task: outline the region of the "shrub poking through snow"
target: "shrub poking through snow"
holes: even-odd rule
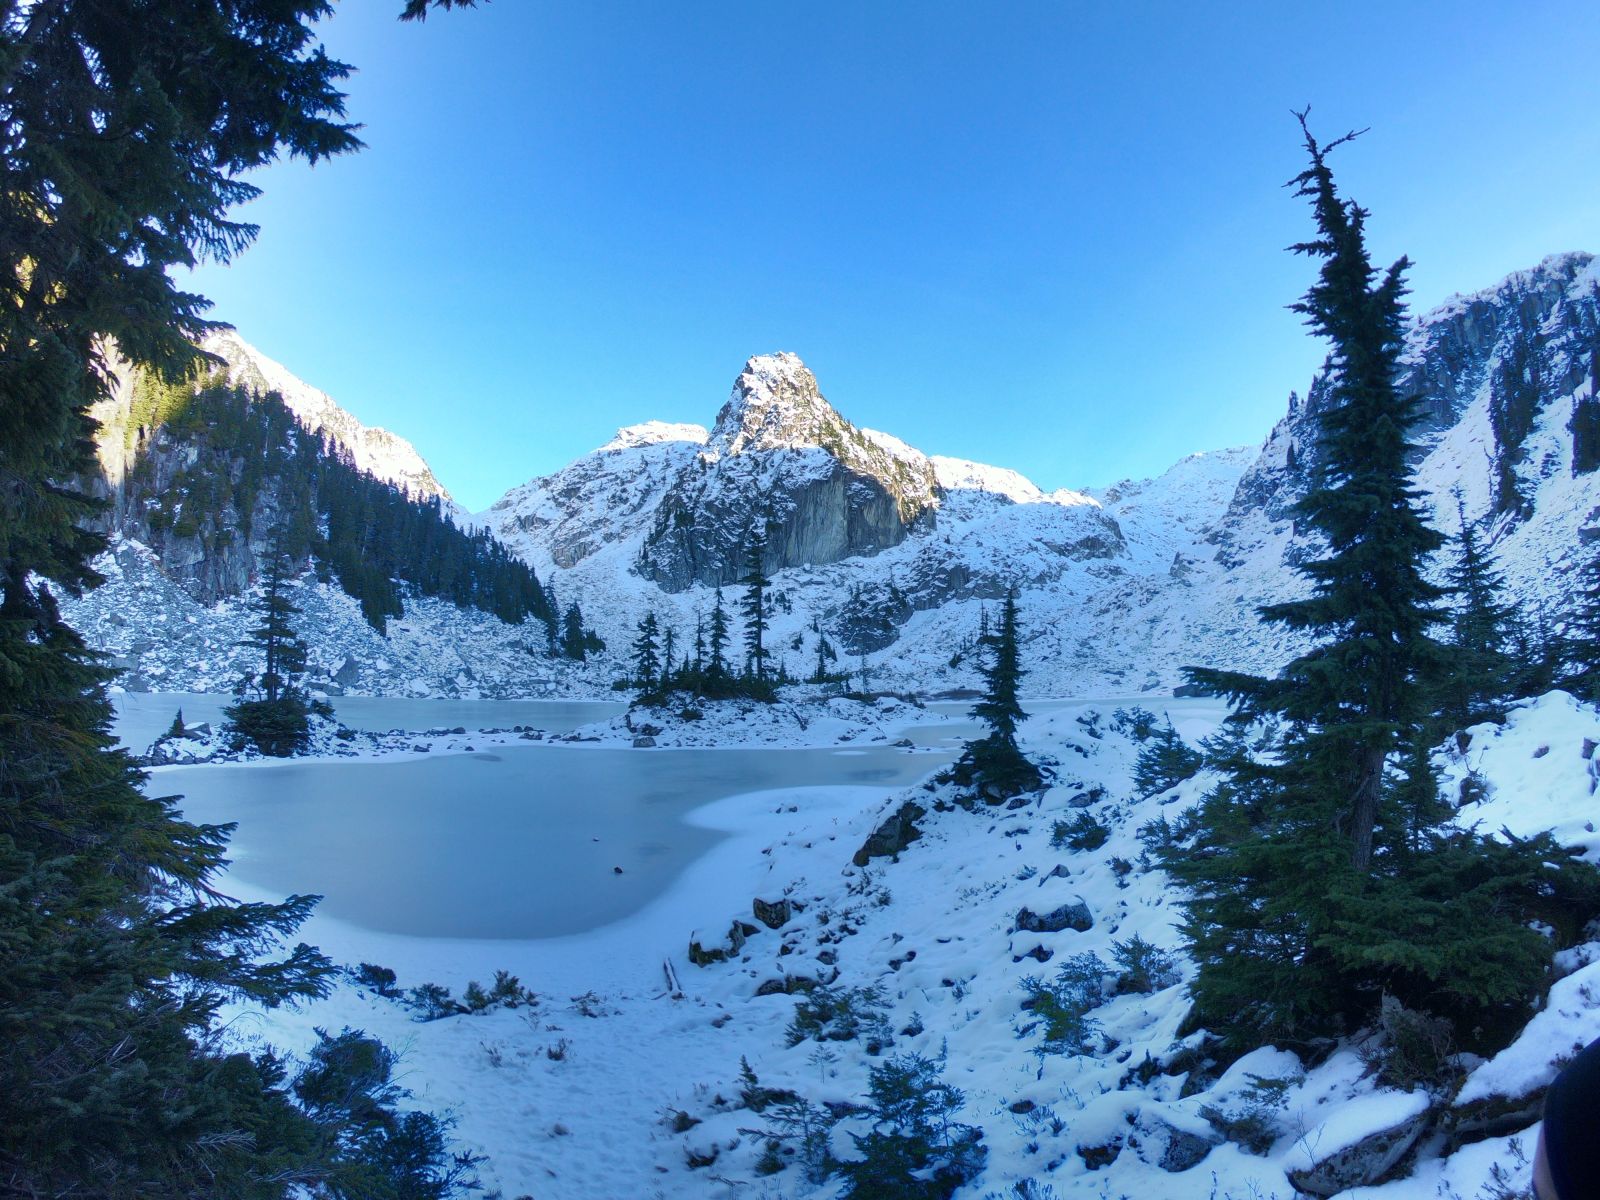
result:
[[[451,1122],[422,1111],[400,1112],[396,1106],[410,1094],[391,1080],[397,1056],[385,1046],[361,1031],[346,1029],[334,1038],[318,1029],[318,1041],[293,1085],[294,1095],[314,1121],[337,1134],[338,1191],[341,1195],[434,1198],[454,1196],[479,1187],[474,1171],[481,1158],[448,1149],[447,1136]]]
[[[1048,980],[1035,976],[1026,977],[1021,983],[1026,995],[1025,1006],[1042,1022],[1044,1036],[1037,1053],[1080,1054],[1085,1052],[1086,1043],[1098,1033],[1098,1024],[1088,1014],[1103,1003],[1106,966],[1096,954],[1087,953],[1074,956],[1061,964],[1054,978]]]
[[[881,1053],[893,1040],[885,1015],[885,1007],[879,990],[874,987],[844,989],[823,985],[815,988],[799,1002],[787,1031],[787,1044],[792,1047],[810,1039],[819,1042],[861,1040],[869,1056]]]
[[[1387,1086],[1408,1091],[1422,1085],[1432,1092],[1444,1091],[1459,1078],[1452,1027],[1447,1019],[1408,1008],[1392,995],[1384,994],[1380,1007],[1377,1036],[1362,1048],[1362,1060],[1375,1071],[1379,1082]]]
[[[763,1128],[739,1131],[765,1139],[766,1145],[756,1167],[757,1174],[774,1174],[785,1169],[792,1160],[798,1167],[805,1183],[816,1185],[824,1182],[840,1167],[831,1150],[831,1133],[836,1120],[826,1109],[790,1093],[787,1098],[772,1102],[765,1110],[766,1124]]]
[[[1119,708],[1114,711],[1110,727],[1113,731],[1124,734],[1136,741],[1143,742],[1149,739],[1156,729],[1157,719],[1155,714],[1144,708],[1136,706],[1132,708]]]
[[[942,1080],[943,1052],[937,1060],[915,1054],[895,1056],[869,1072],[869,1112],[873,1127],[865,1135],[852,1135],[860,1159],[839,1164],[837,1170],[848,1182],[844,1196],[851,1200],[945,1200],[982,1170],[988,1152],[981,1144],[982,1130],[953,1120],[964,1102],[964,1093]]]
[[[1150,993],[1162,990],[1179,982],[1180,975],[1173,955],[1135,935],[1131,939],[1113,944],[1113,957],[1122,970],[1113,987],[1117,994]]]
[[[1059,820],[1054,822],[1051,842],[1052,848],[1084,851],[1093,851],[1103,846],[1109,837],[1110,829],[1086,812],[1079,812],[1071,821]]]
[[[1223,1136],[1252,1154],[1265,1155],[1282,1132],[1279,1121],[1288,1088],[1299,1081],[1291,1078],[1269,1078],[1253,1074],[1249,1076],[1250,1082],[1225,1108],[1215,1105],[1202,1106],[1200,1114]]]
[[[1187,745],[1169,721],[1155,731],[1140,752],[1134,768],[1133,781],[1140,796],[1147,797],[1166,791],[1196,774],[1204,762],[1201,753]]]
[[[386,998],[394,999],[400,996],[397,986],[397,975],[392,969],[371,963],[362,963],[357,967],[348,969],[348,973],[359,986],[365,987]]]

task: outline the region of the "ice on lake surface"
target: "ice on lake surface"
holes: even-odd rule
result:
[[[529,726],[553,732],[565,732],[585,724],[605,720],[624,711],[628,705],[620,701],[440,699],[392,697],[341,696],[331,699],[338,719],[352,728],[373,732],[406,731],[461,727],[473,729]],[[140,753],[169,728],[180,709],[187,723],[218,722],[233,697],[225,695],[175,692],[147,693],[121,692],[112,696],[117,711],[116,732],[124,745]]]
[[[239,824],[231,847],[232,877],[268,894],[322,893],[321,914],[378,932],[453,939],[529,939],[582,933],[626,918],[666,891],[685,869],[724,835],[685,821],[688,812],[729,795],[801,787],[868,786],[885,792],[917,781],[940,765],[943,757],[883,747],[848,755],[827,749],[634,751],[623,749],[518,746],[477,753],[389,761],[319,761],[170,768],[151,778],[152,792],[184,795],[183,810],[192,821]]]

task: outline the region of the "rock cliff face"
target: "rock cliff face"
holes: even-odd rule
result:
[[[1407,333],[1400,387],[1419,399],[1419,421],[1413,433],[1422,460],[1448,432],[1486,418],[1488,435],[1481,447],[1492,515],[1521,519],[1530,515],[1530,496],[1555,467],[1529,454],[1537,427],[1552,421],[1573,433],[1571,467],[1584,474],[1600,461],[1600,423],[1584,420],[1593,403],[1593,385],[1580,395],[1600,348],[1600,271],[1590,253],[1552,255],[1531,270],[1514,273],[1493,288],[1452,300],[1413,321]],[[1287,415],[1272,430],[1256,463],[1246,472],[1215,538],[1231,561],[1240,558],[1237,531],[1250,529],[1254,513],[1278,522],[1289,520],[1289,508],[1311,485],[1318,467],[1317,422],[1328,401],[1325,376],[1315,377],[1304,401],[1291,394]],[[1463,460],[1459,466],[1470,475],[1478,464]]]
[[[832,563],[851,556],[876,553],[900,543],[911,531],[931,526],[939,500],[934,469],[926,456],[889,447],[848,423],[823,399],[814,376],[796,355],[783,353],[748,360],[702,451],[664,495],[638,558],[638,572],[672,592],[697,584],[716,586],[733,582],[745,575],[745,552],[752,530],[762,526],[767,534],[766,570]]]
[[[268,432],[262,440],[259,426],[240,444],[217,444],[214,439],[195,439],[151,419],[136,397],[135,372],[126,362],[113,362],[116,385],[110,398],[95,406],[92,414],[101,426],[95,443],[101,475],[89,485],[110,503],[102,528],[150,548],[172,580],[196,601],[206,605],[243,593],[257,576],[259,563],[297,497],[281,496],[282,482],[267,464],[289,458],[301,439],[323,437],[345,450],[358,470],[399,487],[418,499],[438,497],[448,513],[459,512],[412,444],[386,430],[367,427],[321,392],[310,387],[230,331],[208,336],[202,347],[223,360],[222,374],[228,382],[258,397],[275,392],[283,401],[282,409],[260,417]]]

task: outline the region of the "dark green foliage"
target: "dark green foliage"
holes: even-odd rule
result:
[[[1600,543],[1595,543],[1589,550],[1572,593],[1572,604],[1559,645],[1560,685],[1590,703],[1600,703]]]
[[[172,723],[164,736],[169,739],[182,738],[186,736],[187,732],[181,707],[177,712]]]
[[[767,543],[764,528],[758,526],[752,531],[746,555],[746,573],[741,582],[746,591],[740,602],[740,612],[744,619],[744,634],[746,665],[745,673],[763,682],[768,674],[767,662],[769,653],[765,645],[765,634],[769,625],[770,607],[767,593],[770,586],[764,564]]]
[[[1318,237],[1296,248],[1323,261],[1320,277],[1297,308],[1333,345],[1322,409],[1317,478],[1295,512],[1303,528],[1319,537],[1324,553],[1299,567],[1313,585],[1308,599],[1267,607],[1263,616],[1315,638],[1315,646],[1271,680],[1207,670],[1192,670],[1192,679],[1240,704],[1232,732],[1207,748],[1226,778],[1203,801],[1180,842],[1160,852],[1168,870],[1189,888],[1184,930],[1200,969],[1193,987],[1197,1015],[1240,1049],[1269,1040],[1287,1043],[1352,1029],[1375,1017],[1384,992],[1476,1031],[1486,1044],[1529,1004],[1545,974],[1553,945],[1527,927],[1542,891],[1584,889],[1572,875],[1593,870],[1539,857],[1527,843],[1502,843],[1447,827],[1429,759],[1430,698],[1444,656],[1428,631],[1439,621],[1440,590],[1425,579],[1422,565],[1443,539],[1424,523],[1409,467],[1415,403],[1397,392],[1405,259],[1377,279],[1364,246],[1365,210],[1337,196],[1322,146],[1306,133],[1311,166],[1295,181],[1316,210]],[[1259,716],[1282,722],[1269,747],[1251,747],[1244,727]]]
[[[169,384],[148,370],[135,375],[134,404],[139,441],[135,464],[124,485],[130,507],[146,513],[158,551],[166,537],[221,540],[236,527],[248,535],[259,506],[272,513],[278,547],[296,561],[309,558],[360,603],[366,620],[382,632],[388,618],[404,615],[403,588],[492,614],[511,624],[533,618],[551,626],[557,619],[551,598],[532,571],[483,529],[469,534],[454,524],[437,497],[421,500],[358,469],[347,449],[304,432],[276,392],[259,395],[209,375]],[[194,451],[195,463],[179,469],[166,486],[159,486],[152,470],[152,449],[180,447]]]
[[[1363,1061],[1374,1071],[1380,1085],[1408,1092],[1420,1086],[1439,1093],[1458,1081],[1462,1070],[1456,1061],[1452,1029],[1449,1021],[1407,1008],[1392,995],[1384,995],[1373,1037],[1362,1049]]]
[[[1519,327],[1503,352],[1498,369],[1490,381],[1489,418],[1496,445],[1494,498],[1496,512],[1525,518],[1531,513],[1530,502],[1521,492],[1516,469],[1526,456],[1525,443],[1533,428],[1543,387],[1536,331]]]
[[[1114,982],[1114,989],[1118,994],[1133,993],[1149,993],[1162,990],[1177,983],[1180,977],[1175,960],[1171,954],[1137,936],[1113,944],[1113,956],[1117,965],[1123,969]]]
[[[1574,475],[1591,473],[1600,467],[1600,328],[1594,333],[1594,343],[1590,352],[1589,392],[1575,403],[1568,427],[1572,435],[1573,453],[1571,468]]]
[[[1053,826],[1051,844],[1053,848],[1080,851],[1092,851],[1101,848],[1109,838],[1110,829],[1085,811],[1077,813],[1070,821],[1057,819]]]
[[[637,635],[633,643],[633,671],[634,683],[642,690],[647,692],[653,689],[664,675],[659,650],[659,624],[654,613],[648,613],[639,623]]]
[[[1125,733],[1134,740],[1142,742],[1152,736],[1158,726],[1155,714],[1146,709],[1137,706],[1130,709],[1119,708],[1114,711],[1111,726],[1114,730]]]
[[[1037,1051],[1041,1054],[1081,1054],[1086,1052],[1088,1043],[1098,1032],[1098,1023],[1088,1015],[1105,1001],[1104,987],[1107,971],[1104,963],[1093,952],[1074,956],[1061,963],[1053,977],[1047,979],[1034,976],[1023,978],[1022,985],[1025,995],[1025,1006],[1043,1023],[1043,1039]]]
[[[1020,793],[1037,789],[1044,781],[1038,768],[1021,751],[1016,740],[1016,730],[1026,716],[1019,703],[1018,689],[1025,672],[1021,666],[1016,592],[1014,588],[1006,593],[998,629],[980,639],[986,650],[986,660],[980,668],[986,682],[986,691],[970,712],[989,728],[985,736],[967,743],[961,757],[951,769],[952,778],[964,786],[974,786],[988,803],[1000,803]]]
[[[287,757],[307,749],[313,704],[298,683],[306,668],[307,649],[295,632],[292,619],[301,612],[289,599],[285,588],[292,567],[280,544],[268,555],[261,597],[253,604],[259,623],[250,630],[243,644],[261,652],[261,672],[248,672],[239,684],[237,700],[225,710],[225,726],[236,750],[249,746],[266,756]]]
[[[1133,781],[1140,795],[1146,797],[1166,791],[1194,775],[1203,764],[1202,754],[1187,745],[1169,721],[1151,733],[1137,758],[1133,774]]]
[[[604,652],[605,644],[594,631],[586,626],[580,606],[575,602],[568,606],[561,624],[560,651],[565,657],[578,661],[585,661],[589,654]]]
[[[318,1042],[293,1086],[294,1096],[334,1147],[334,1172],[327,1189],[332,1195],[357,1200],[441,1200],[477,1186],[473,1168],[483,1160],[447,1149],[448,1123],[427,1112],[401,1112],[396,1106],[410,1094],[393,1082],[395,1055],[380,1042],[360,1032],[347,1029],[334,1038],[318,1029]]]
[[[838,1171],[848,1181],[844,1195],[852,1200],[945,1200],[982,1170],[987,1152],[981,1144],[982,1131],[954,1120],[965,1099],[961,1092],[942,1080],[943,1056],[936,1059],[912,1054],[897,1056],[873,1068],[869,1078],[869,1109],[874,1127],[867,1135],[852,1135],[861,1159],[839,1164]]]
[[[822,1042],[860,1040],[868,1054],[877,1054],[893,1040],[886,1018],[883,998],[874,987],[848,989],[822,985],[813,989],[797,1004],[794,1016],[787,1030],[787,1045],[794,1046],[806,1040]]]
[[[257,193],[243,176],[283,155],[315,161],[357,146],[338,88],[349,69],[324,55],[309,26],[332,9],[321,0],[243,6],[152,0],[49,0],[0,7],[0,511],[0,1182],[7,1196],[127,1200],[278,1200],[309,1193],[403,1197],[447,1194],[412,1186],[430,1147],[354,1163],[344,1155],[361,1133],[348,1110],[309,1114],[276,1057],[232,1053],[215,1016],[230,997],[275,1005],[323,993],[331,964],[307,945],[267,958],[306,918],[314,898],[292,897],[280,904],[236,904],[214,890],[230,830],[183,821],[173,799],[146,796],[144,776],[114,743],[105,671],[61,618],[51,588],[74,594],[99,582],[89,563],[105,541],[91,530],[103,507],[67,481],[89,479],[95,468],[89,406],[111,394],[106,347],[177,378],[193,366],[207,301],[177,288],[170,273],[205,258],[225,261],[249,242],[255,229],[231,219],[231,208]],[[365,1193],[340,1185],[359,1170]],[[171,518],[196,524],[194,510]]]
[[[1482,544],[1477,526],[1467,519],[1463,502],[1458,492],[1457,507],[1460,524],[1456,557],[1447,580],[1454,597],[1448,632],[1449,653],[1438,686],[1437,707],[1447,729],[1457,729],[1502,716],[1506,702],[1515,690],[1520,668],[1512,653],[1515,612],[1501,600],[1505,588],[1490,547]]]

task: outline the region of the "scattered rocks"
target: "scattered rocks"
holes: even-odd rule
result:
[[[896,857],[922,834],[915,823],[927,813],[924,808],[908,800],[878,826],[855,855],[852,861],[858,867],[866,866],[870,859],[878,857]]]
[[[1322,1197],[1331,1197],[1347,1189],[1369,1185],[1380,1181],[1419,1140],[1431,1122],[1432,1112],[1423,1100],[1420,1109],[1412,1108],[1406,1116],[1389,1121],[1382,1127],[1338,1149],[1318,1155],[1315,1131],[1302,1141],[1302,1158],[1310,1161],[1306,1166],[1288,1169],[1289,1182],[1299,1191]]]
[[[1026,907],[1019,910],[1012,932],[1052,933],[1067,930],[1082,932],[1093,928],[1093,917],[1086,903],[1080,898],[1041,914]]]
[[[788,898],[781,898],[775,901],[768,901],[756,896],[751,903],[754,917],[769,929],[779,929],[791,919],[793,914],[793,906]]]

